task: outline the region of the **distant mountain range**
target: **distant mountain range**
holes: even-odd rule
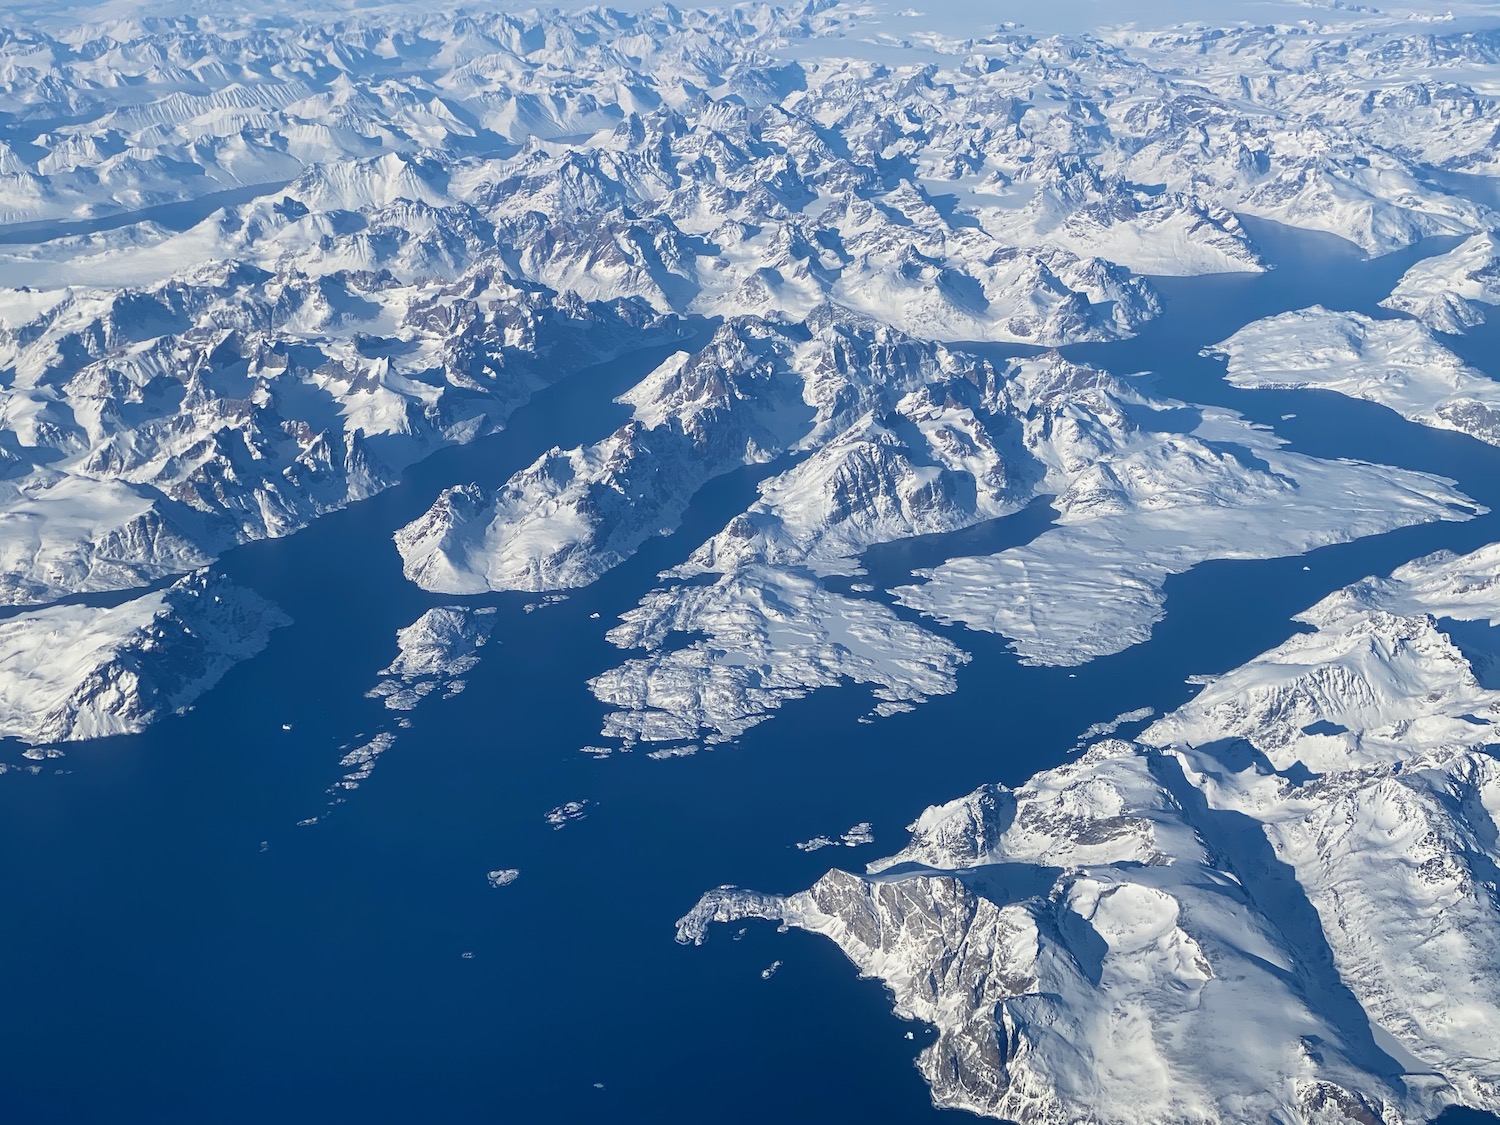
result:
[[[1266,427],[1056,349],[1127,340],[1163,313],[1160,278],[1266,271],[1256,220],[1347,239],[1371,257],[1441,238],[1384,301],[1389,318],[1314,306],[1250,323],[1212,348],[1237,388],[1320,388],[1500,446],[1500,392],[1443,339],[1481,326],[1500,299],[1500,31],[1328,7],[1291,22],[1044,38],[1009,25],[957,38],[871,8],[819,1],[799,7],[437,15],[399,6],[340,17],[140,15],[69,29],[15,21],[0,30],[0,596],[0,732],[45,757],[53,743],[135,731],[189,705],[287,619],[211,567],[233,545],[281,535],[382,491],[429,453],[496,432],[529,397],[581,368],[648,346],[683,346],[616,400],[631,417],[599,440],[550,450],[496,488],[456,479],[391,544],[412,583],[445,597],[588,586],[680,522],[705,484],[752,465],[766,470],[755,498],[665,573],[607,635],[621,656],[591,681],[608,747],[673,755],[731,740],[807,693],[865,684],[876,720],[958,689],[965,629],[1003,635],[1023,662],[1072,667],[1143,642],[1165,614],[1167,580],[1211,559],[1269,559],[1483,511],[1457,482],[1407,468],[1300,454]],[[1222,677],[1132,740],[1107,737],[1019,788],[992,786],[920,815],[907,848],[861,875],[833,871],[800,895],[714,890],[679,925],[683,941],[702,940],[711,922],[758,916],[827,935],[939,1036],[920,1061],[937,1103],[1009,1120],[1060,1123],[1417,1122],[1453,1104],[1500,1111],[1500,775],[1494,761],[1499,563],[1493,549],[1426,558],[1328,597],[1300,618],[1309,631]],[[398,656],[371,691],[394,712],[461,691],[494,622],[459,602],[430,610],[397,636]],[[944,560],[886,591],[862,581],[869,548],[979,526],[1040,505],[1056,518],[1025,546]],[[355,789],[393,737],[388,731],[348,751],[338,789]]]

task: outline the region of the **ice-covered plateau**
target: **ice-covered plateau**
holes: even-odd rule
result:
[[[1194,700],[1149,726],[1134,743],[1110,738],[1016,788],[994,785],[920,815],[905,849],[859,875],[832,870],[807,891],[781,896],[724,888],[709,892],[679,924],[680,941],[702,941],[713,922],[763,917],[831,938],[863,974],[885,982],[899,1016],[932,1024],[938,1034],[917,1063],[938,1104],[1019,1122],[1156,1125],[1261,1122],[1398,1124],[1431,1119],[1449,1104],[1500,1110],[1500,758],[1500,545],[1464,557],[1436,554],[1334,593],[1297,619],[1308,630],[1208,684]]]
[[[105,609],[74,604],[29,611],[0,620],[0,735],[35,745],[139,732],[158,716],[187,708],[238,662],[265,649],[272,629],[291,623],[279,608],[207,568],[185,576],[166,588]]]
[[[817,474],[865,474],[886,499],[839,530],[797,527],[792,502],[766,496],[800,551],[811,574],[843,567],[856,544],[981,516],[1016,499],[990,481],[969,497],[970,456],[954,444],[934,455],[889,414],[915,386],[901,371],[871,417],[796,396],[811,384],[803,362],[839,331],[878,352],[888,339],[1020,341],[1045,345],[1125,337],[1159,311],[1147,274],[1262,269],[1247,215],[1341,234],[1376,254],[1433,233],[1472,235],[1493,225],[1493,212],[1443,186],[1445,175],[1491,171],[1496,104],[1485,82],[1497,59],[1494,37],[1455,29],[1417,36],[1381,19],[1330,12],[1324,24],[1055,39],[1012,30],[883,47],[871,9],[820,3],[798,8],[438,14],[386,8],[333,21],[284,15],[141,17],[59,31],[17,20],[0,42],[0,399],[0,600],[41,605],[75,592],[133,588],[198,567],[238,541],[294,531],[322,513],[370,495],[431,449],[493,431],[532,390],[587,362],[678,331],[683,314],[724,318],[714,349],[657,374],[702,399],[703,411],[664,428],[646,387],[631,425],[604,443],[553,453],[497,499],[459,488],[442,501],[467,528],[416,537],[414,574],[437,589],[573,585],[673,521],[697,482],[732,465],[785,453],[807,458],[808,474],[778,483],[810,489]],[[848,604],[769,556],[777,569],[763,591],[879,638],[822,660],[821,679],[873,675],[894,708],[948,682],[960,653],[874,604]],[[629,510],[655,477],[692,463],[649,513]],[[607,687],[620,698],[658,698],[662,680]],[[930,429],[947,405],[905,408]],[[614,471],[623,487],[608,495],[591,484]],[[738,593],[717,591],[732,618]]]

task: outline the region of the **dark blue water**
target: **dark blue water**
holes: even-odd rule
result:
[[[7,968],[0,1033],[0,1102],[5,1120],[27,1125],[486,1122],[930,1122],[939,1118],[910,1062],[928,1034],[895,1021],[879,985],[860,981],[830,942],[753,925],[739,942],[721,927],[701,950],[676,946],[671,926],[705,888],[727,881],[776,892],[804,888],[827,868],[889,853],[920,809],[994,780],[1016,782],[1061,760],[1085,726],[1143,704],[1166,710],[1190,697],[1186,676],[1228,670],[1293,632],[1289,617],[1342,584],[1444,546],[1463,551],[1500,536],[1500,517],[1413,529],[1287,561],[1210,563],[1169,583],[1167,617],[1148,644],[1075,671],[1020,668],[997,636],[953,632],[975,655],[955,694],[872,726],[856,722],[871,704],[862,688],[820,693],[791,705],[733,747],[660,763],[635,754],[594,761],[577,750],[596,741],[602,711],[583,683],[619,658],[602,636],[615,617],[751,497],[762,467],[705,488],[680,530],[569,601],[527,614],[521,595],[470,600],[499,607],[495,639],[458,699],[425,703],[361,789],[319,825],[294,827],[322,810],[342,744],[390,724],[381,705],[362,696],[394,653],[393,632],[441,600],[405,584],[388,537],[448,483],[499,480],[550,445],[602,437],[620,416],[604,403],[666,354],[659,349],[574,375],[516,414],[507,433],[416,466],[402,486],[290,538],[232,551],[224,569],[284,606],[295,619],[260,657],[233,670],[196,711],[139,736],[71,748],[62,775],[0,777],[0,946]],[[1168,393],[1236,407],[1313,453],[1363,456],[1452,475],[1480,502],[1500,509],[1500,451],[1407,424],[1389,412],[1324,395],[1232,391],[1196,350],[1260,315],[1312,302],[1369,309],[1415,254],[1364,263],[1339,244],[1284,239],[1264,232],[1288,267],[1268,276],[1167,284],[1167,316],[1137,342],[1073,350],[1120,369],[1153,367]],[[1044,508],[987,528],[874,552],[870,567],[885,583],[958,550],[970,554],[1024,541],[1047,525]],[[803,854],[792,842],[872,820],[873,848]],[[563,800],[595,801],[588,818],[555,832],[542,815]],[[520,867],[515,885],[490,890],[486,870]],[[775,958],[785,963],[769,982],[759,972]]]

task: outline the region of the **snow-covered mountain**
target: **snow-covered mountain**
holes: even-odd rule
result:
[[[510,281],[487,267],[477,267],[453,281],[400,285],[381,273],[275,274],[243,264],[221,264],[142,290],[69,289],[0,295],[0,455],[7,470],[0,484],[0,592],[9,603],[40,603],[77,591],[129,588],[200,564],[232,543],[293,532],[318,515],[370,495],[394,482],[402,468],[439,447],[495,430],[517,404],[575,363],[651,338],[659,328],[655,315],[630,301],[595,306]]]
[[[692,494],[711,476],[785,452],[799,457],[793,467],[762,482],[759,499],[704,543],[608,635],[630,657],[592,682],[594,693],[614,709],[604,732],[625,742],[730,738],[768,716],[780,702],[845,678],[875,685],[883,710],[951,690],[961,652],[873,598],[836,593],[823,579],[860,573],[860,553],[875,544],[969,527],[1047,499],[1058,523],[1028,544],[998,554],[954,559],[893,592],[900,602],[942,623],[1003,633],[1029,662],[1074,665],[1142,642],[1163,613],[1165,579],[1209,559],[1282,557],[1424,521],[1466,519],[1476,510],[1450,483],[1419,473],[1347,461],[1325,461],[1285,451],[1279,438],[1231,413],[1153,397],[1135,383],[1049,355],[997,367],[831,309],[811,319],[800,341],[761,321],[728,322],[700,353],[679,353],[623,396],[634,417],[593,447],[550,451],[487,498],[471,485],[450,490],[395,538],[409,577],[437,593],[562,589],[592,582],[658,531],[674,529]],[[1191,416],[1185,433],[1157,420]]]
[[[1448,253],[1419,262],[1404,275],[1391,294],[1381,303],[1391,309],[1410,314],[1433,330],[1454,334],[1461,333],[1486,321],[1492,306],[1500,305],[1500,237],[1493,232],[1484,232],[1473,236]]]
[[[1490,213],[1440,186],[1422,170],[1476,171],[1493,103],[1462,84],[1484,61],[1460,35],[1443,49],[1375,28],[1351,43],[1337,22],[1288,42],[1262,28],[1229,35],[1121,33],[1110,42],[1038,39],[1017,31],[928,43],[938,62],[893,66],[863,56],[860,13],[839,6],[733,12],[475,14],[457,23],[410,11],[331,23],[246,15],[238,26],[179,17],[126,21],[64,35],[18,28],[0,44],[0,178],[12,221],[5,275],[36,282],[0,296],[0,454],[11,462],[2,589],[12,601],[128,586],[201,565],[228,544],[278,534],[387,485],[416,456],[490,428],[569,355],[605,352],[638,337],[653,315],[757,317],[786,365],[859,317],[917,340],[998,339],[1053,344],[1129,334],[1159,308],[1139,274],[1259,269],[1261,260],[1237,212],[1329,229],[1380,251],[1435,231],[1478,231]],[[680,450],[645,421],[603,443],[540,465],[509,497],[470,513],[491,546],[452,549],[479,558],[518,552],[493,540],[573,545],[532,503],[572,511],[581,482],[614,460],[630,461],[641,480]],[[744,458],[810,447],[754,385],[735,392],[762,432],[714,436],[721,449],[677,481],[679,509],[695,483]],[[496,561],[484,585],[568,583],[597,573],[597,562]],[[1444,100],[1396,85],[1411,52],[1436,51],[1423,65],[1449,73]],[[1355,107],[1312,76],[1333,52],[1372,94]],[[430,560],[437,589],[478,589],[429,538],[408,548]],[[889,441],[846,441],[807,471],[836,472],[830,458],[864,456]],[[615,552],[656,530],[623,505]],[[910,466],[876,468],[925,504]]]
[[[791,342],[784,328],[755,319],[727,322],[703,350],[673,356],[620,400],[634,407],[634,418],[606,439],[587,448],[553,449],[511,479],[492,498],[477,498],[463,487],[446,491],[427,514],[396,534],[407,575],[424,588],[447,593],[470,593],[491,589],[550,590],[585,585],[633,552],[646,538],[674,522],[704,482],[743,463],[764,459],[789,447],[805,424],[797,381],[784,369]]]
[[[380,674],[384,677],[368,695],[383,699],[388,710],[405,711],[412,709],[432,692],[441,689],[445,699],[459,694],[467,687],[463,676],[479,663],[479,652],[488,642],[494,626],[495,607],[474,609],[462,606],[444,606],[427,610],[415,622],[397,631],[398,656]]]
[[[1257,388],[1317,388],[1377,403],[1423,425],[1464,433],[1490,445],[1500,445],[1500,384],[1461,361],[1419,321],[1403,319],[1379,320],[1360,314],[1313,307],[1254,322],[1208,351],[1227,360],[1229,382],[1237,386]],[[1396,292],[1412,292],[1409,273]]]
[[[1496,384],[1438,338],[1477,327],[1500,298],[1496,269],[1500,40],[1482,19],[1430,21],[1339,4],[1299,6],[1295,20],[1044,37],[1010,24],[947,34],[871,5],[818,1],[789,7],[448,13],[397,5],[328,13],[138,14],[80,26],[15,18],[0,33],[0,607],[0,735],[41,744],[137,731],[195,699],[285,621],[275,607],[204,568],[239,543],[286,535],[391,486],[421,457],[499,430],[528,397],[612,356],[677,341],[683,347],[616,399],[624,424],[558,442],[495,489],[462,475],[392,536],[408,579],[444,599],[395,633],[393,658],[366,683],[381,721],[342,742],[329,807],[363,784],[417,712],[461,692],[503,615],[467,596],[584,588],[682,522],[708,483],[752,467],[757,494],[627,597],[590,682],[610,747],[674,756],[734,739],[805,694],[860,684],[878,719],[958,689],[966,630],[998,633],[1027,662],[1069,667],[1141,643],[1163,615],[1167,579],[1212,559],[1264,559],[1482,512],[1458,482],[1396,466],[1308,456],[1235,411],[1168,398],[1099,355],[1163,314],[1164,278],[1265,271],[1282,226],[1340,236],[1374,257],[1440,235],[1455,248],[1410,267],[1379,317],[1314,307],[1254,322],[1217,346],[1235,387],[1323,387],[1500,445]],[[680,924],[683,940],[701,940],[711,920],[763,916],[825,934],[939,1035],[920,1063],[939,1103],[1019,1122],[1413,1122],[1456,1104],[1500,1109],[1495,722],[1500,713],[1500,552],[1433,557],[1333,595],[1301,618],[1308,631],[1217,681],[1132,741],[1108,737],[1015,790],[993,786],[922,815],[900,855],[785,897],[720,888]],[[863,569],[867,551],[1051,506],[1055,519],[1021,546],[943,561],[881,590]],[[572,799],[537,822],[567,826],[594,806]],[[66,600],[114,590],[112,609]]]
[[[6,271],[37,285],[70,278],[70,264],[139,284],[206,257],[245,257],[269,268],[295,260],[306,270],[389,268],[402,276],[455,270],[497,249],[513,271],[587,298],[639,294],[661,309],[800,317],[829,299],[928,338],[1061,341],[1126,335],[1154,312],[1154,298],[1137,275],[1261,269],[1261,258],[1238,213],[1338,233],[1377,253],[1434,233],[1470,233],[1484,226],[1487,209],[1437,184],[1429,171],[1481,172],[1491,158],[1494,103],[1484,84],[1482,44],[1457,33],[1429,39],[1335,18],[1291,36],[1269,27],[1117,34],[1108,41],[1041,39],[1013,29],[963,38],[928,35],[911,65],[891,65],[872,50],[870,12],[821,3],[800,9],[472,14],[459,21],[405,11],[323,22],[252,16],[209,24],[182,17],[125,21],[64,36],[22,29],[0,47],[0,178],[9,222],[74,221],[77,235],[11,253]]]
[[[104,609],[80,605],[56,606],[15,615],[0,621],[0,734],[35,745],[139,732],[161,716],[187,708],[235,664],[264,650],[272,630],[291,623],[285,614],[264,599],[206,568],[185,576],[164,589]]]
[[[876,598],[853,599],[827,591],[823,575],[859,572],[857,554],[865,546],[914,534],[958,530],[1045,496],[1058,513],[1057,525],[1026,545],[995,555],[955,559],[894,592],[899,601],[937,620],[1005,634],[1029,662],[1073,665],[1141,643],[1162,614],[1165,577],[1211,558],[1278,557],[1419,522],[1465,519],[1473,509],[1448,483],[1426,475],[1351,462],[1327,462],[1279,451],[1280,441],[1229,413],[1206,411],[1192,433],[1153,431],[1142,422],[1181,404],[1144,397],[1104,373],[1046,359],[1015,364],[991,385],[1005,395],[970,413],[959,405],[973,388],[965,378],[905,395],[890,416],[889,429],[914,441],[854,455],[829,480],[825,464],[867,437],[859,424],[762,488],[760,498],[628,612],[608,638],[631,655],[590,686],[613,709],[605,733],[626,740],[734,736],[786,699],[847,677],[879,686],[880,708],[931,696],[931,673],[951,667],[952,657],[936,661],[950,643],[897,615]],[[883,676],[844,663],[864,660],[874,634]],[[911,684],[912,691],[891,696],[890,682]],[[928,413],[937,402],[948,403],[948,417]]]
[[[712,923],[764,917],[830,937],[864,973],[886,982],[899,1015],[933,1024],[939,1034],[918,1061],[938,1103],[1013,1121],[1091,1121],[1107,1125],[1172,1121],[1403,1122],[1430,1118],[1448,1104],[1500,1109],[1500,990],[1492,968],[1500,954],[1500,891],[1497,882],[1500,771],[1493,754],[1500,700],[1493,672],[1500,654],[1500,548],[1461,557],[1441,553],[1339,591],[1298,618],[1309,630],[1209,684],[1192,702],[1153,724],[1133,743],[1110,738],[1015,789],[992,785],[919,816],[906,849],[857,875],[832,870],[807,892],[778,897],[724,887],[708,893],[679,924],[679,940],[702,941]]]

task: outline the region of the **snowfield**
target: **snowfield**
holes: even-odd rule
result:
[[[1461,333],[1486,321],[1493,306],[1500,305],[1500,240],[1494,232],[1482,232],[1466,240],[1452,251],[1417,263],[1401,279],[1391,294],[1382,304],[1391,309],[1409,314],[1433,330],[1453,334]]]
[[[1237,386],[1256,388],[1316,388],[1376,403],[1423,425],[1460,432],[1491,445],[1500,445],[1500,384],[1462,362],[1422,324],[1411,320],[1377,320],[1359,313],[1342,313],[1315,307],[1255,322],[1209,351],[1228,360],[1228,381]]]

